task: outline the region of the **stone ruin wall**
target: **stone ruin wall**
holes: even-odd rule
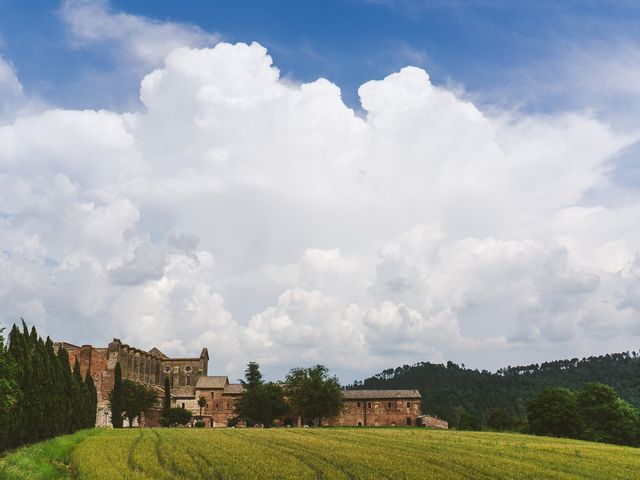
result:
[[[428,415],[424,415],[419,418],[421,426],[428,427],[426,428],[448,429],[448,421],[444,420]]]

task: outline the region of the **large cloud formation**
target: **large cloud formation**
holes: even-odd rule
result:
[[[589,114],[572,113],[536,116],[484,112],[458,95],[430,83],[427,72],[412,66],[359,88],[363,116],[343,104],[339,87],[324,79],[302,84],[283,79],[263,46],[219,43],[212,48],[174,48],[161,66],[144,77],[139,90],[143,108],[132,112],[51,109],[16,116],[0,125],[0,311],[5,325],[22,316],[58,339],[104,344],[114,335],[141,347],[157,346],[168,353],[184,355],[208,346],[213,355],[212,371],[239,375],[248,360],[259,360],[271,375],[280,375],[292,366],[323,362],[347,380],[405,362],[450,359],[481,367],[633,347],[640,333],[639,213],[635,194],[619,197],[611,178],[616,156],[639,137],[615,130]],[[9,90],[19,84],[4,66]]]

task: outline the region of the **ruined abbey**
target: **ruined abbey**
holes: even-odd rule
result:
[[[199,415],[198,399],[204,397],[207,403],[202,416],[207,427],[226,427],[231,419],[236,418],[235,405],[243,393],[242,384],[230,383],[227,376],[208,376],[208,350],[204,347],[198,357],[182,358],[170,358],[156,348],[146,351],[132,347],[115,338],[106,348],[98,348],[91,345],[78,346],[64,342],[55,343],[57,348],[64,347],[68,352],[71,365],[78,359],[83,377],[90,370],[96,386],[98,398],[96,417],[96,426],[107,427],[111,425],[108,396],[113,387],[115,366],[119,361],[123,378],[139,382],[156,389],[160,400],[164,394],[163,387],[165,376],[171,380],[171,406],[181,406],[189,410],[195,415]],[[447,428],[446,422],[421,414],[421,396],[417,390],[345,390],[344,394],[345,408],[340,416],[327,421],[326,425],[355,426],[414,425],[421,423],[431,427]],[[160,408],[150,411],[144,420],[145,426],[159,426]],[[300,424],[300,419],[287,417],[280,420],[284,424],[291,425]]]

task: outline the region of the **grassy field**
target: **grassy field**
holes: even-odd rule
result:
[[[344,428],[340,429],[236,429],[202,430],[197,429],[101,430],[86,431],[48,441],[19,450],[0,459],[0,479],[21,479],[219,479],[502,479],[629,479],[640,478],[640,450],[578,441],[511,434],[441,431],[407,428],[383,429]]]

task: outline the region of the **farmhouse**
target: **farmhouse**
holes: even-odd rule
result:
[[[66,342],[55,343],[56,348],[64,347],[68,352],[71,365],[78,359],[82,375],[90,371],[96,386],[98,400],[96,416],[96,426],[111,426],[108,396],[113,387],[116,362],[121,364],[122,378],[139,382],[156,389],[160,398],[164,395],[163,385],[166,376],[171,380],[171,406],[181,406],[189,410],[195,415],[200,415],[198,400],[204,396],[207,405],[202,409],[202,416],[207,427],[225,427],[236,415],[235,404],[243,393],[242,384],[230,383],[227,376],[208,376],[208,350],[203,348],[199,356],[186,358],[171,358],[156,348],[146,351],[125,344],[116,338],[104,349],[90,345],[77,346]],[[417,390],[344,390],[345,408],[339,416],[326,421],[325,425],[346,426],[383,426],[419,424],[421,396]],[[160,409],[150,411],[144,421],[147,426],[159,425]],[[279,420],[284,425],[299,425],[304,421],[293,413]]]

